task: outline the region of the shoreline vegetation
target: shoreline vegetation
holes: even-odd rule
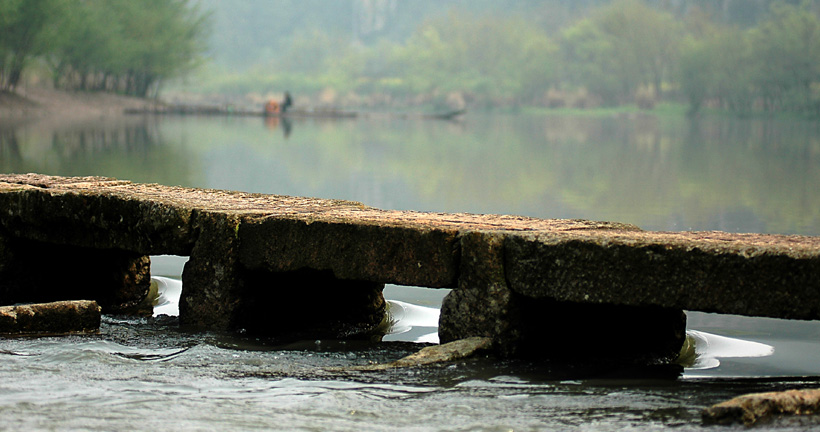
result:
[[[501,11],[495,15],[463,5],[451,7],[449,12],[427,18],[410,33],[393,41],[375,41],[351,44],[348,35],[312,28],[292,36],[289,44],[240,68],[214,63],[200,72],[190,85],[177,87],[202,93],[274,94],[286,88],[296,95],[311,95],[317,103],[371,107],[434,106],[451,109],[463,105],[472,111],[486,109],[512,110],[530,107],[585,110],[629,106],[650,109],[662,103],[685,104],[690,115],[721,110],[743,117],[767,113],[817,117],[820,113],[820,29],[820,1],[754,1],[757,14],[741,23],[719,15],[728,2],[663,2],[647,0],[592,1],[564,21],[545,24],[546,16],[562,10],[558,2],[542,2],[540,7],[523,5],[518,14]]]
[[[560,8],[560,2],[522,3],[517,14],[481,15],[479,8],[454,2],[447,13],[429,16],[401,39],[354,40],[339,31],[307,23],[274,43],[275,49],[232,72],[215,61],[191,75],[209,54],[206,38],[220,3],[178,0],[141,2],[90,0],[79,5],[69,0],[10,0],[0,3],[0,89],[48,87],[61,90],[158,98],[161,90],[167,101],[241,98],[254,106],[291,90],[302,106],[395,110],[420,108],[433,111],[457,110],[540,111],[584,114],[601,110],[657,112],[656,106],[685,104],[689,115],[729,112],[740,116],[779,115],[818,118],[820,109],[820,1],[757,0],[758,8],[767,7],[751,21],[738,24],[719,17],[716,5],[682,1],[675,7],[651,0],[594,1],[560,23],[545,24],[542,19]]]
[[[226,13],[217,2],[164,1],[134,2],[90,0],[79,5],[69,0],[10,0],[0,4],[0,90],[30,92],[45,87],[88,95],[115,94],[157,99],[161,93],[169,103],[237,98],[256,106],[289,90],[301,106],[372,110],[422,109],[436,112],[455,110],[510,112],[539,111],[554,113],[648,112],[668,115],[671,106],[685,105],[688,115],[728,113],[739,116],[789,116],[809,118],[820,117],[820,0],[793,1],[763,0],[754,2],[761,11],[753,19],[739,23],[720,15],[718,6],[683,0],[675,6],[652,0],[593,1],[557,22],[546,23],[545,18],[562,9],[561,2],[526,3],[497,15],[454,1],[446,13],[431,14],[398,38],[366,39],[321,26],[321,18],[266,40],[268,52],[232,69],[218,62],[219,52],[207,50],[207,36],[214,20]],[[382,18],[398,22],[416,6],[403,4]],[[258,14],[289,13],[261,5]],[[194,69],[204,65],[206,55],[215,59],[193,76]],[[17,111],[38,111],[19,102]],[[253,41],[247,39],[240,49],[252,49]],[[17,103],[6,93],[6,105]],[[241,32],[235,27],[220,30]]]
[[[158,106],[180,104],[208,106],[227,106],[236,101],[237,97],[233,95],[207,95],[193,96],[177,95],[173,101],[133,97],[104,92],[70,91],[39,87],[31,87],[12,91],[0,91],[0,126],[20,124],[35,121],[57,121],[62,124],[83,121],[109,120],[125,116],[127,110],[149,110]],[[528,106],[474,109],[469,112],[488,113],[578,117],[614,117],[627,119],[642,117],[654,117],[660,119],[683,119],[692,117],[686,104],[674,102],[664,102],[649,108],[642,108],[636,105],[623,105],[585,108]],[[813,121],[811,116],[793,113],[754,112],[745,114],[743,118]],[[441,108],[431,105],[421,105],[413,107],[388,107],[386,113],[401,115],[410,112],[429,113]],[[695,116],[702,118],[725,117],[737,118],[739,114],[719,108],[705,108]],[[254,98],[242,98],[244,104],[253,110]],[[372,107],[355,107],[344,107],[353,111],[361,109],[371,113]]]

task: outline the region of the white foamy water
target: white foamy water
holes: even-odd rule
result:
[[[690,341],[690,349],[694,351],[689,353],[691,363],[686,365],[686,370],[690,372],[718,368],[721,363],[720,358],[750,358],[772,356],[775,351],[773,346],[758,342],[751,341],[690,329],[686,333]],[[384,341],[402,341],[422,343],[439,343],[438,328],[440,309],[432,307],[422,306],[398,300],[387,300],[390,326],[384,337]],[[179,304],[183,283],[177,279],[159,276],[154,276],[151,283],[156,285],[158,295],[154,309],[154,316],[164,315],[179,316]]]
[[[153,316],[165,315],[172,316],[179,316],[179,305],[182,289],[182,281],[166,277],[154,276],[150,279],[152,284],[157,286],[158,296],[154,308]]]
[[[691,338],[694,342],[694,363],[686,368],[690,370],[700,370],[716,368],[720,366],[720,358],[745,358],[764,357],[773,355],[775,351],[773,346],[761,343],[723,336],[695,330],[688,330],[686,333],[688,338]]]
[[[387,300],[390,326],[386,336],[388,340],[397,340],[422,343],[439,343],[437,330],[440,310],[436,308],[416,305],[398,300]],[[153,314],[154,318],[160,315],[179,316],[179,305],[182,289],[182,282],[177,279],[159,276],[152,276],[151,283],[156,287],[157,293]]]
[[[388,300],[388,313],[392,324],[388,333],[388,339],[396,340],[400,340],[400,335],[407,335],[411,332],[416,331],[411,338],[401,339],[413,342],[426,343],[439,343],[439,339],[437,331],[440,313],[439,309],[430,307],[420,306],[396,300]]]

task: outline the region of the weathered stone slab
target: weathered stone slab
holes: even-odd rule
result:
[[[241,283],[235,250],[238,242],[237,232],[239,221],[234,217],[226,217],[209,212],[200,212],[196,220],[196,231],[200,234],[191,253],[190,259],[186,262],[182,276],[183,288],[179,305],[181,324],[192,327],[223,329],[231,329],[238,313],[237,306],[242,300],[240,296]]]
[[[549,234],[540,233],[507,237],[504,254],[508,280],[513,291],[535,298],[546,297],[564,301],[641,306],[650,305],[699,311],[793,319],[820,319],[820,257],[820,239],[813,237],[747,234],[731,234],[720,232],[662,232],[589,230]]]
[[[41,304],[32,304],[0,307],[0,333],[65,333],[98,331],[101,321],[100,308],[95,301],[78,300],[76,301],[63,301]]]
[[[515,353],[525,341],[536,347],[547,327],[566,324],[566,310],[579,317],[577,338],[586,341],[620,315],[634,318],[630,326],[660,328],[657,338],[670,340],[657,346],[661,353],[677,342],[683,309],[784,318],[820,319],[820,239],[812,237],[689,232],[679,233],[647,232],[631,225],[574,220],[547,220],[510,216],[430,213],[380,210],[353,202],[140,184],[104,178],[65,178],[30,174],[0,176],[0,258],[14,260],[18,253],[8,245],[20,240],[130,254],[175,254],[192,256],[183,275],[184,289],[180,309],[182,322],[197,327],[224,329],[246,328],[248,314],[264,314],[248,299],[337,302],[336,289],[363,305],[359,310],[350,302],[343,307],[359,311],[363,327],[371,325],[381,311],[381,283],[393,283],[437,287],[456,287],[443,304],[441,319],[442,341],[475,336],[492,337],[501,352]],[[356,327],[356,319],[341,317],[339,322]],[[586,318],[593,316],[610,317],[597,321]],[[549,316],[554,320],[539,320],[532,317]],[[294,316],[308,309],[297,307]],[[0,268],[9,272],[8,260]]]
[[[705,424],[725,424],[742,423],[747,426],[751,426],[760,421],[776,415],[813,415],[820,414],[820,389],[809,389],[805,390],[792,390],[777,392],[756,393],[739,396],[732,399],[712,406],[704,410],[702,417]]]
[[[340,279],[357,279],[399,284],[432,287],[455,287],[458,277],[456,229],[449,228],[444,229],[417,225],[404,226],[397,224],[357,219],[354,214],[348,217],[318,219],[269,217],[247,221],[240,226],[239,235],[242,239],[239,251],[239,258],[242,265],[252,269],[259,268],[275,271],[290,271],[306,268],[330,270]]]
[[[188,203],[176,193],[180,188],[163,187],[162,193],[152,193],[150,185],[138,185],[128,182],[104,178],[69,178],[34,175],[7,175],[0,178],[0,222],[13,236],[57,244],[65,244],[102,249],[123,249],[144,255],[157,254],[189,255],[196,237],[191,220],[195,206]]]
[[[461,235],[462,262],[460,283],[458,288],[447,295],[443,301],[438,335],[443,343],[473,336],[484,336],[492,339],[497,352],[507,356],[524,356],[557,359],[569,361],[586,361],[597,358],[612,364],[627,363],[650,364],[667,363],[677,356],[684,341],[686,320],[683,310],[653,306],[638,307],[614,303],[604,304],[560,301],[544,296],[533,297],[510,289],[505,259],[507,236],[494,232],[472,232]],[[623,343],[624,338],[643,341],[639,344]]]

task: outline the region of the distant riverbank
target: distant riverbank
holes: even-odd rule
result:
[[[73,92],[42,88],[28,88],[11,93],[5,92],[0,92],[0,122],[7,123],[12,123],[50,118],[72,121],[78,121],[121,116],[126,108],[143,108],[153,105],[155,101],[106,93],[82,92]]]

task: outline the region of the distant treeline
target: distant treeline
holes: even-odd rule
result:
[[[0,90],[13,90],[20,82],[23,69],[33,59],[44,62],[50,70],[55,87],[63,89],[105,91],[145,97],[163,80],[186,71],[196,64],[205,47],[204,42],[206,17],[184,0],[0,0]]]
[[[705,106],[720,107],[742,113],[757,110],[820,113],[820,22],[815,12],[817,2],[776,1],[766,2],[768,10],[757,14],[758,21],[737,23],[718,15],[712,3],[670,1],[616,0],[593,7],[558,29],[544,26],[537,18],[520,14],[482,15],[455,7],[449,13],[426,20],[404,41],[381,40],[370,43],[352,43],[349,35],[316,28],[297,29],[290,43],[248,72],[213,74],[207,88],[223,91],[244,92],[289,90],[314,94],[329,88],[341,95],[381,95],[406,100],[423,95],[441,99],[455,93],[472,105],[525,105],[581,107],[633,104],[649,108],[661,100],[686,101],[694,113]],[[760,6],[764,1],[740,3]]]

